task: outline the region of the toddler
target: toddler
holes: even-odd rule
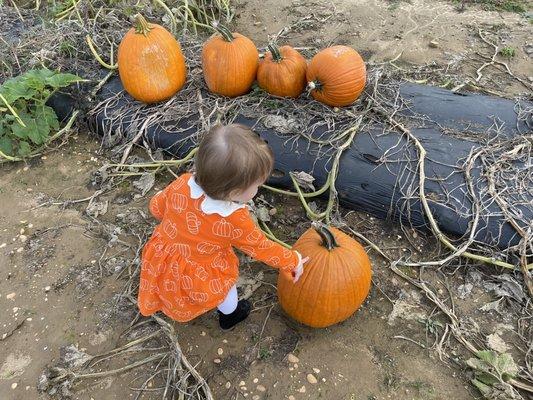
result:
[[[141,313],[146,316],[161,311],[176,321],[185,322],[217,307],[220,327],[225,330],[230,329],[247,317],[251,307],[247,300],[238,300],[236,285],[238,277],[238,259],[233,250],[233,246],[250,256],[280,270],[296,282],[303,272],[303,265],[306,261],[296,251],[292,251],[268,239],[256,225],[246,205],[256,194],[273,169],[273,155],[267,144],[245,126],[234,124],[225,126],[215,126],[201,142],[195,160],[195,173],[185,173],[150,200],[150,211],[160,222],[143,249],[138,302]]]

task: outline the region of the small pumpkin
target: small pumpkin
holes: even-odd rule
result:
[[[157,24],[149,24],[142,15],[136,14],[134,27],[129,30],[121,41],[118,50],[118,69],[120,78],[125,89],[134,99],[147,103],[153,103],[165,100],[171,97],[182,88],[186,80],[186,64],[180,45],[172,35],[163,27]]]
[[[357,51],[349,47],[341,45],[337,45],[325,49],[316,54],[309,63],[306,74],[308,83],[308,88],[315,99],[330,106],[335,106],[339,107],[348,105],[354,102],[361,94],[366,84],[366,68],[363,60]]]
[[[259,86],[267,92],[274,95],[282,97],[291,97],[295,98],[299,96],[305,88],[307,63],[304,57],[296,50],[289,46],[278,47],[275,43],[268,44],[268,51],[259,63],[257,74],[257,79]]]
[[[258,52],[253,42],[248,38],[238,33],[232,33],[224,26],[217,24],[215,27],[219,35],[212,36],[204,45],[202,51],[202,64],[204,79],[210,91],[214,93],[230,97],[234,97],[242,95],[250,91],[252,85],[255,80],[258,66]]]
[[[313,327],[320,328],[329,326],[347,319],[359,308],[369,293],[371,282],[371,267],[369,258],[362,246],[355,240],[337,229],[316,225],[301,236],[292,249],[311,259],[304,265],[304,272],[296,284],[283,274],[279,274],[277,289],[280,303],[287,314],[301,323]]]

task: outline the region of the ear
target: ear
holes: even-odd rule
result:
[[[234,198],[239,196],[242,192],[241,190],[237,189],[233,190],[228,194],[228,199],[232,201],[233,201]]]

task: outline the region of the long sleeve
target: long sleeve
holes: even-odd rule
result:
[[[281,271],[290,277],[292,270],[298,266],[300,260],[300,256],[296,251],[292,251],[269,239],[265,235],[255,223],[251,216],[249,211],[246,209],[237,211],[232,222],[234,226],[231,244],[251,257]]]
[[[166,209],[166,205],[168,188],[160,191],[153,196],[150,201],[149,205],[149,209],[151,213],[157,220],[161,221]]]

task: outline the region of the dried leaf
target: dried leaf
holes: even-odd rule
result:
[[[256,208],[255,213],[257,217],[260,221],[267,222],[271,220],[271,218],[269,210],[264,206],[258,206],[260,207]]]
[[[133,182],[133,186],[141,192],[141,196],[145,196],[147,192],[151,190],[155,183],[155,174],[149,173],[145,173],[137,180]]]
[[[314,187],[313,183],[315,179],[313,176],[305,172],[301,171],[297,172],[292,172],[292,176],[293,176],[300,187],[304,189],[308,189],[312,191],[315,191],[315,187]]]
[[[86,209],[87,216],[88,215],[96,218],[100,215],[103,215],[107,213],[108,207],[108,202],[107,200],[103,202],[94,201],[90,201]]]
[[[495,334],[488,335],[487,338],[487,344],[489,348],[498,352],[499,353],[504,353],[508,351],[509,347],[498,334],[494,333]]]

